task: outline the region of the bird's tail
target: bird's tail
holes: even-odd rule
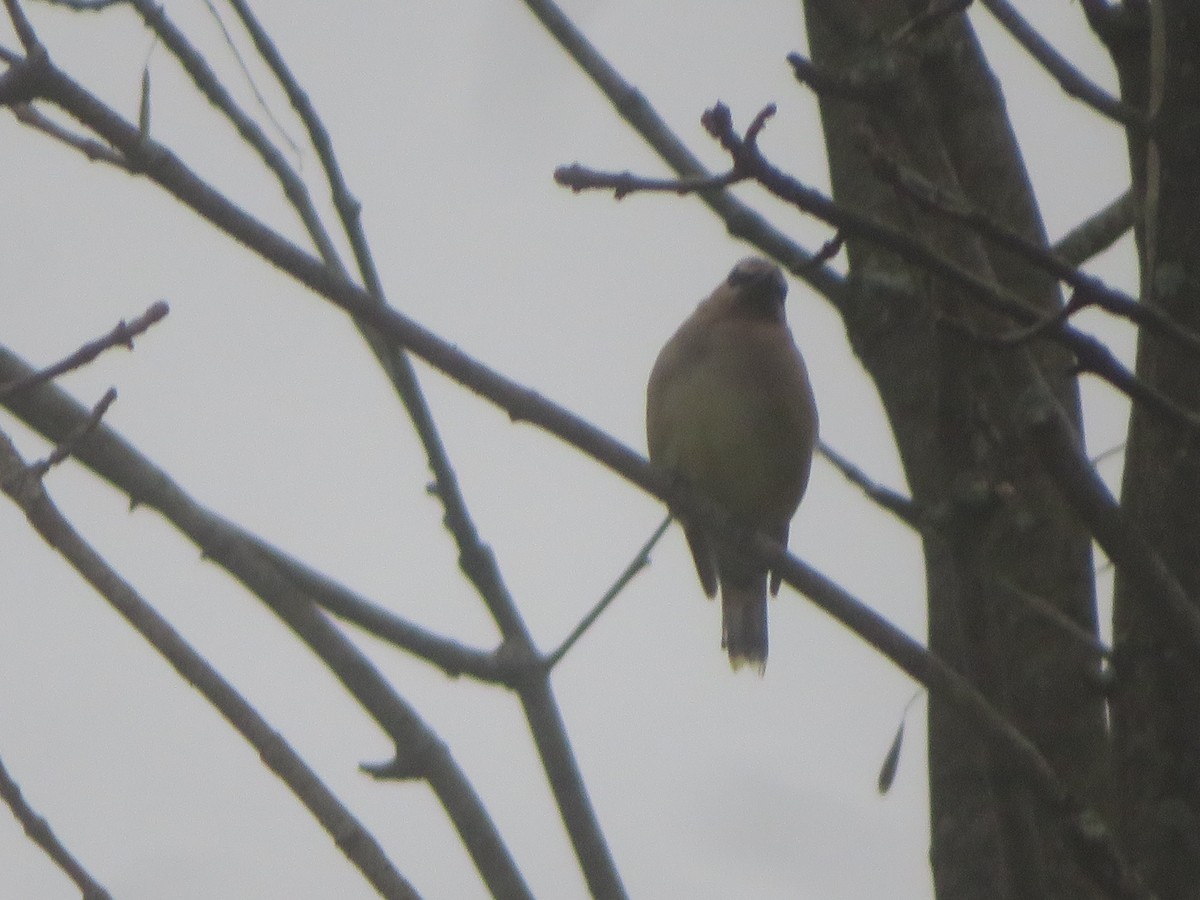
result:
[[[766,574],[762,573],[747,580],[723,579],[721,587],[723,627],[722,634],[722,647],[727,651],[731,665],[735,671],[748,664],[755,667],[760,675],[764,674],[768,651],[768,616],[766,582]]]

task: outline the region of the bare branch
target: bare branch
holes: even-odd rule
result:
[[[526,6],[572,59],[608,99],[618,113],[682,179],[703,179],[712,177],[699,160],[670,129],[643,95],[618,72],[586,38],[553,0],[524,0]],[[845,309],[848,299],[844,277],[827,266],[813,264],[814,255],[772,225],[760,214],[725,190],[706,191],[696,194],[724,223],[729,234],[754,246],[807,283],[841,309]]]
[[[1193,648],[1200,648],[1200,610],[1192,603],[1183,587],[1157,551],[1130,524],[1117,502],[1089,463],[1078,438],[1057,407],[1044,398],[1026,397],[1023,413],[1027,431],[1045,469],[1054,479],[1056,486],[1114,565],[1144,588],[1146,597],[1155,599],[1154,613],[1165,615],[1172,627],[1168,630]]]
[[[416,892],[391,864],[371,835],[336,798],[283,740],[212,666],[192,647],[85,542],[56,508],[43,489],[37,472],[23,463],[8,437],[0,432],[0,489],[22,509],[37,532],[77,570],[185,679],[200,692],[259,753],[264,762],[281,778],[332,836],[339,847],[383,896],[391,898],[417,898]]]
[[[1066,615],[1043,598],[1006,581],[999,581],[998,583],[1005,591],[1039,616],[1054,625],[1071,640],[1103,659],[1110,659],[1113,651],[1094,634]]]
[[[465,675],[486,683],[509,685],[510,679],[497,653],[479,650],[440,635],[401,617],[356,593],[258,537],[247,533],[231,523],[226,523],[231,533],[226,539],[245,541],[317,604],[342,620],[347,621],[437,667],[450,677]]]
[[[1106,117],[1140,133],[1148,131],[1149,125],[1146,116],[1140,111],[1121,100],[1112,96],[1088,79],[1022,17],[1007,0],[979,0],[996,19],[1025,50],[1055,79],[1067,94],[1081,101]]]
[[[480,590],[505,636],[506,660],[521,674],[510,682],[515,685],[579,862],[593,892],[614,897],[624,896],[624,889],[588,796],[545,672],[541,670],[531,637],[501,578],[490,550],[478,538],[454,482],[454,475],[442,453],[429,459],[445,466],[437,475],[443,498],[451,498],[445,519],[460,544],[460,565]],[[22,63],[17,70],[27,83],[22,91],[37,90],[126,154],[134,166],[208,221],[295,277],[302,270],[301,282],[312,288],[321,283],[336,294],[346,290],[356,308],[359,303],[375,311],[383,311],[382,300],[351,282],[340,265],[315,259],[198,178],[173,152],[145,135],[71,79],[44,57]],[[478,863],[498,853],[499,836],[484,829],[481,839],[466,840]],[[483,813],[468,788],[464,813]],[[371,317],[354,314],[357,325],[379,327]],[[440,442],[432,428],[421,435],[426,442]],[[466,783],[442,781],[442,789],[453,791]],[[458,780],[461,774],[455,768],[445,774]],[[416,412],[429,416],[423,400]],[[442,802],[453,802],[453,797],[441,793]],[[144,0],[129,0],[145,6]]]
[[[64,359],[23,379],[19,379],[0,385],[0,400],[14,393],[29,389],[89,363],[106,350],[118,346],[133,350],[133,339],[164,318],[169,312],[168,303],[160,300],[151,305],[142,315],[127,324],[123,319],[107,335],[84,345]]]
[[[236,61],[246,83],[254,95],[256,103],[277,134],[298,157],[301,153],[301,148],[291,137],[274,113],[266,98],[262,93],[233,37],[213,0],[202,0],[221,33],[227,47]]]
[[[266,545],[190,499],[168,476],[103,424],[75,447],[74,457],[130,496],[132,502],[157,510],[201,549],[205,557],[220,565],[277,614],[324,662],[396,744],[396,764],[412,777],[425,778],[449,815],[485,882],[498,895],[528,896],[522,877],[487,812],[443,743],[381,676],[372,663],[314,606],[305,590],[312,582],[294,583],[287,566],[277,566],[274,556],[263,551]],[[52,383],[7,398],[4,402],[18,417],[53,441],[76,430],[88,412]],[[9,353],[0,348],[0,374],[20,376],[29,370]]]
[[[105,888],[97,882],[76,858],[59,840],[46,820],[35,812],[22,795],[20,788],[0,761],[0,799],[7,805],[30,839],[45,851],[46,855],[81,889],[83,900],[111,900],[111,896]]]
[[[56,6],[76,11],[91,12],[101,11],[110,7],[125,5],[129,0],[39,0],[47,5]]]
[[[354,253],[359,273],[368,292],[383,302],[382,286],[361,225],[361,204],[351,192],[335,156],[331,138],[310,99],[288,66],[282,55],[245,0],[230,0],[231,5],[261,57],[273,74],[308,133],[310,142],[319,158],[346,236]],[[413,394],[419,391],[410,370],[397,380],[397,388],[408,405],[415,402]],[[410,408],[415,424],[420,417]]]
[[[1097,306],[1174,341],[1191,353],[1200,356],[1200,336],[1180,326],[1161,311],[1103,283],[1100,279],[1082,272],[1043,247],[1006,227],[981,210],[972,206],[965,198],[949,195],[914,172],[905,168],[890,157],[874,142],[868,139],[863,144],[875,170],[891,185],[925,209],[966,225],[982,236],[1047,272],[1074,289],[1075,293],[1065,317],[1059,312],[1034,328],[1047,331],[1062,324],[1071,313],[1089,306]]]

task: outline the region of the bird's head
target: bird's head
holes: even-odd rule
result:
[[[733,293],[738,310],[749,316],[783,320],[784,316],[784,301],[788,290],[786,280],[779,266],[763,257],[747,257],[736,264],[727,277],[726,284]]]

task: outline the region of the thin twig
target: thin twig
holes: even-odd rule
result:
[[[543,664],[546,670],[552,670],[566,654],[641,570],[650,564],[649,554],[670,526],[673,518],[668,514],[613,584],[578,624],[556,650],[545,657]]]
[[[298,159],[301,155],[301,148],[291,137],[274,113],[270,105],[260,89],[213,0],[202,0],[221,33],[227,47],[233,56],[247,84],[254,96],[258,106],[279,137],[284,141]]]
[[[818,441],[817,452],[828,461],[849,481],[857,486],[867,497],[911,527],[919,532],[926,527],[925,519],[916,503],[910,498],[878,484],[846,457],[835,450],[823,441]]]
[[[839,229],[834,236],[825,242],[815,255],[810,265],[822,265],[837,256],[845,246],[845,236]]]
[[[23,797],[20,788],[9,774],[5,766],[0,761],[0,798],[9,808],[13,815],[22,826],[27,836],[44,851],[49,858],[81,889],[83,900],[111,900],[111,895],[83,866],[57,837],[47,821],[34,810]]]
[[[1093,468],[1105,461],[1125,451],[1127,444],[1126,440],[1110,447],[1091,458],[1090,462]]]
[[[630,172],[626,172],[604,177],[604,183],[595,182],[596,173],[577,164],[556,167],[553,176],[556,183],[570,188],[577,193],[590,188],[600,187],[611,188],[618,201],[633,192],[668,192],[681,195],[725,188],[747,177],[732,170],[723,174],[692,178],[670,178],[660,179],[637,176]]]
[[[278,181],[285,196],[297,214],[322,258],[332,265],[338,260],[337,251],[311,199],[307,186],[255,121],[241,109],[201,54],[167,16],[163,7],[152,0],[124,0],[140,14],[145,24],[176,59],[200,92],[234,127],[239,135],[257,154]]]
[[[161,300],[151,305],[142,315],[128,323],[123,319],[107,335],[85,344],[69,356],[58,362],[34,373],[29,377],[0,385],[0,400],[17,392],[26,390],[90,363],[106,350],[120,345],[129,350],[133,350],[133,339],[164,318],[169,313],[169,305]]]
[[[33,476],[40,479],[53,467],[66,459],[73,454],[80,443],[98,427],[105,413],[117,397],[116,389],[110,387],[93,408],[85,421],[55,447],[53,451],[44,459],[32,464],[30,470]]]
[[[81,152],[92,162],[101,161],[127,171],[131,171],[128,161],[106,144],[76,133],[48,118],[35,108],[27,104],[20,104],[13,107],[14,116],[22,123]]]

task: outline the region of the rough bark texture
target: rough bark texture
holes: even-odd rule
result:
[[[925,536],[930,647],[971,679],[1036,743],[1078,795],[1099,807],[1107,791],[1108,763],[1102,702],[1095,689],[1096,658],[1012,598],[1013,587],[1039,595],[1091,631],[1097,627],[1090,539],[1062,503],[1026,445],[1011,408],[1028,391],[1050,392],[1078,425],[1079,404],[1069,356],[1046,344],[991,351],[944,324],[949,318],[988,333],[1013,326],[890,252],[851,238],[847,246],[856,292],[843,314],[851,344],[880,390],[914,499],[941,522]],[[888,82],[886,102],[870,104],[823,96],[821,106],[835,200],[916,234],[939,253],[1049,311],[1062,302],[1051,279],[934,214],[922,212],[874,176],[861,149],[862,137],[943,190],[966,198],[1012,229],[1044,244],[1044,232],[1001,96],[965,18],[955,15],[930,32],[891,39],[925,5],[889,0],[806,0],[804,5],[813,62],[831,71],[871,71]],[[936,694],[930,697],[931,859],[939,898],[1089,897],[1094,889],[1061,843],[1058,823]]]
[[[1117,689],[1113,705],[1114,747],[1122,839],[1152,888],[1164,900],[1200,896],[1200,654],[1183,645],[1153,610],[1141,585],[1118,570],[1113,627],[1118,642]],[[1133,176],[1143,199],[1138,235],[1143,300],[1192,330],[1200,332],[1200,6],[1193,0],[1168,0],[1158,5],[1160,28],[1150,29],[1148,19],[1130,18],[1106,34],[1119,69],[1125,100],[1159,111],[1153,140],[1130,139]],[[1200,452],[1196,436],[1137,407],[1131,416],[1122,501],[1132,525],[1158,549],[1191,598],[1200,597]],[[1143,333],[1138,343],[1137,374],[1164,394],[1192,410],[1200,409],[1200,361],[1171,344]]]

